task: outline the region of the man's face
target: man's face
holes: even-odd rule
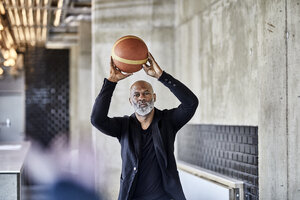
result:
[[[145,116],[150,113],[153,109],[154,107],[154,103],[156,99],[156,95],[153,92],[153,90],[150,84],[144,81],[138,81],[132,85],[130,92],[130,102],[134,109],[137,114],[141,116]]]

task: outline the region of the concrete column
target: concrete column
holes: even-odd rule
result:
[[[78,117],[78,101],[77,97],[78,89],[78,45],[70,47],[70,52],[70,88],[69,97],[70,101],[69,105],[70,109],[70,144],[72,149],[78,149],[79,135],[78,120],[77,115]]]
[[[82,159],[84,158],[88,160],[94,157],[90,154],[93,154],[92,135],[92,126],[90,122],[90,117],[92,104],[91,93],[91,22],[87,21],[80,21],[78,37],[79,38],[78,45],[72,47],[70,52],[70,133],[70,142],[72,150],[73,160],[73,170],[84,170],[80,167],[87,167],[86,163],[81,166]],[[93,172],[91,169],[89,172],[85,172],[86,174],[85,179],[93,179],[87,182],[93,185],[94,180],[93,177]],[[80,175],[84,174],[80,171],[78,171],[79,176]],[[93,161],[89,160],[91,162]]]
[[[91,22],[87,21],[81,21],[79,28],[79,36],[78,69],[78,75],[77,73],[78,81],[78,86],[77,84],[78,89],[77,96],[78,102],[77,106],[78,112],[79,128],[80,134],[79,141],[83,144],[87,144],[85,145],[91,146],[92,143],[91,130],[92,127],[90,122],[91,106],[92,99],[91,98],[91,40]]]
[[[284,199],[295,200],[300,198],[300,192],[299,188],[300,184],[300,168],[299,164],[300,160],[299,137],[299,116],[300,111],[299,94],[300,89],[299,74],[299,60],[300,48],[298,35],[300,30],[299,25],[300,2],[296,0],[290,0],[286,1],[263,1],[261,17],[263,28],[262,30],[263,38],[261,46],[262,52],[261,65],[259,69],[260,91],[259,132],[259,189],[260,199],[265,200],[279,200]]]
[[[287,124],[288,146],[287,154],[288,158],[288,200],[296,200],[300,199],[300,136],[299,138],[300,130],[300,56],[299,58],[300,52],[300,0],[287,0],[286,11],[287,41],[286,45],[287,63],[287,74],[288,72],[287,81],[288,90],[287,99]]]
[[[70,92],[70,117],[71,143],[75,149],[79,148],[80,144],[92,146],[91,145],[92,138],[91,133],[91,126],[90,122],[91,104],[92,100],[91,99],[91,22],[81,21],[79,28],[79,41],[78,45],[71,48],[70,59]]]

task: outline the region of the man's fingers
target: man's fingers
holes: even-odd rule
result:
[[[115,71],[121,71],[114,63],[112,59],[111,60],[111,69]]]
[[[127,76],[126,77],[133,75],[133,73],[127,73],[123,75]]]
[[[147,66],[146,64],[143,64],[142,67],[144,70],[148,67]]]
[[[156,61],[155,60],[150,52],[148,52],[149,58],[148,56],[148,60],[151,66],[156,65],[157,65]]]
[[[111,55],[111,61],[110,62],[111,66],[115,66],[115,64]]]
[[[118,70],[120,69],[113,63],[113,67]]]
[[[145,67],[149,67],[150,66],[146,63],[145,63],[141,66]]]
[[[149,57],[146,63],[149,63],[150,67],[151,66],[153,62]]]
[[[147,65],[145,64],[142,65],[143,70],[147,73],[149,69]]]
[[[129,73],[123,72],[119,69],[118,69],[120,74],[124,76],[129,76],[133,74],[134,73]]]
[[[151,76],[154,76],[155,75],[155,71],[153,70],[154,69],[149,66],[148,65],[148,68],[146,64],[143,65],[143,71],[144,69],[145,73]]]
[[[148,73],[148,71],[152,69],[152,67],[146,64],[143,64],[142,66],[145,72]]]
[[[120,71],[118,68],[115,64],[111,56],[111,63],[110,61],[111,65],[111,66]]]
[[[124,73],[120,72],[120,76],[121,75],[120,79],[124,79],[134,74],[132,73]]]
[[[111,64],[110,69],[111,71],[115,73],[117,72],[115,71],[119,71],[115,68],[117,67],[115,67],[112,65]]]

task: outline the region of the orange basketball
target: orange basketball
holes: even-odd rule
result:
[[[136,72],[142,69],[142,64],[146,63],[148,58],[148,49],[146,45],[143,40],[138,37],[131,35],[127,35],[129,36],[125,36],[118,39],[113,46],[112,51],[112,57],[115,64],[120,70],[124,72],[131,73]]]

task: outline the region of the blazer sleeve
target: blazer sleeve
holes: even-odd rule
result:
[[[181,103],[178,107],[167,111],[168,118],[173,127],[174,127],[175,131],[177,131],[185,125],[193,116],[198,106],[198,99],[194,93],[182,83],[178,80],[173,77],[169,74],[165,72],[164,72],[158,80],[171,90],[170,91],[178,98],[178,99]]]
[[[120,138],[121,134],[122,128],[124,121],[122,117],[114,117],[112,118],[108,117],[108,113],[111,101],[112,95],[117,83],[112,82],[105,78],[104,81],[102,88],[94,103],[91,116],[91,121],[92,125],[105,134],[115,137]]]

